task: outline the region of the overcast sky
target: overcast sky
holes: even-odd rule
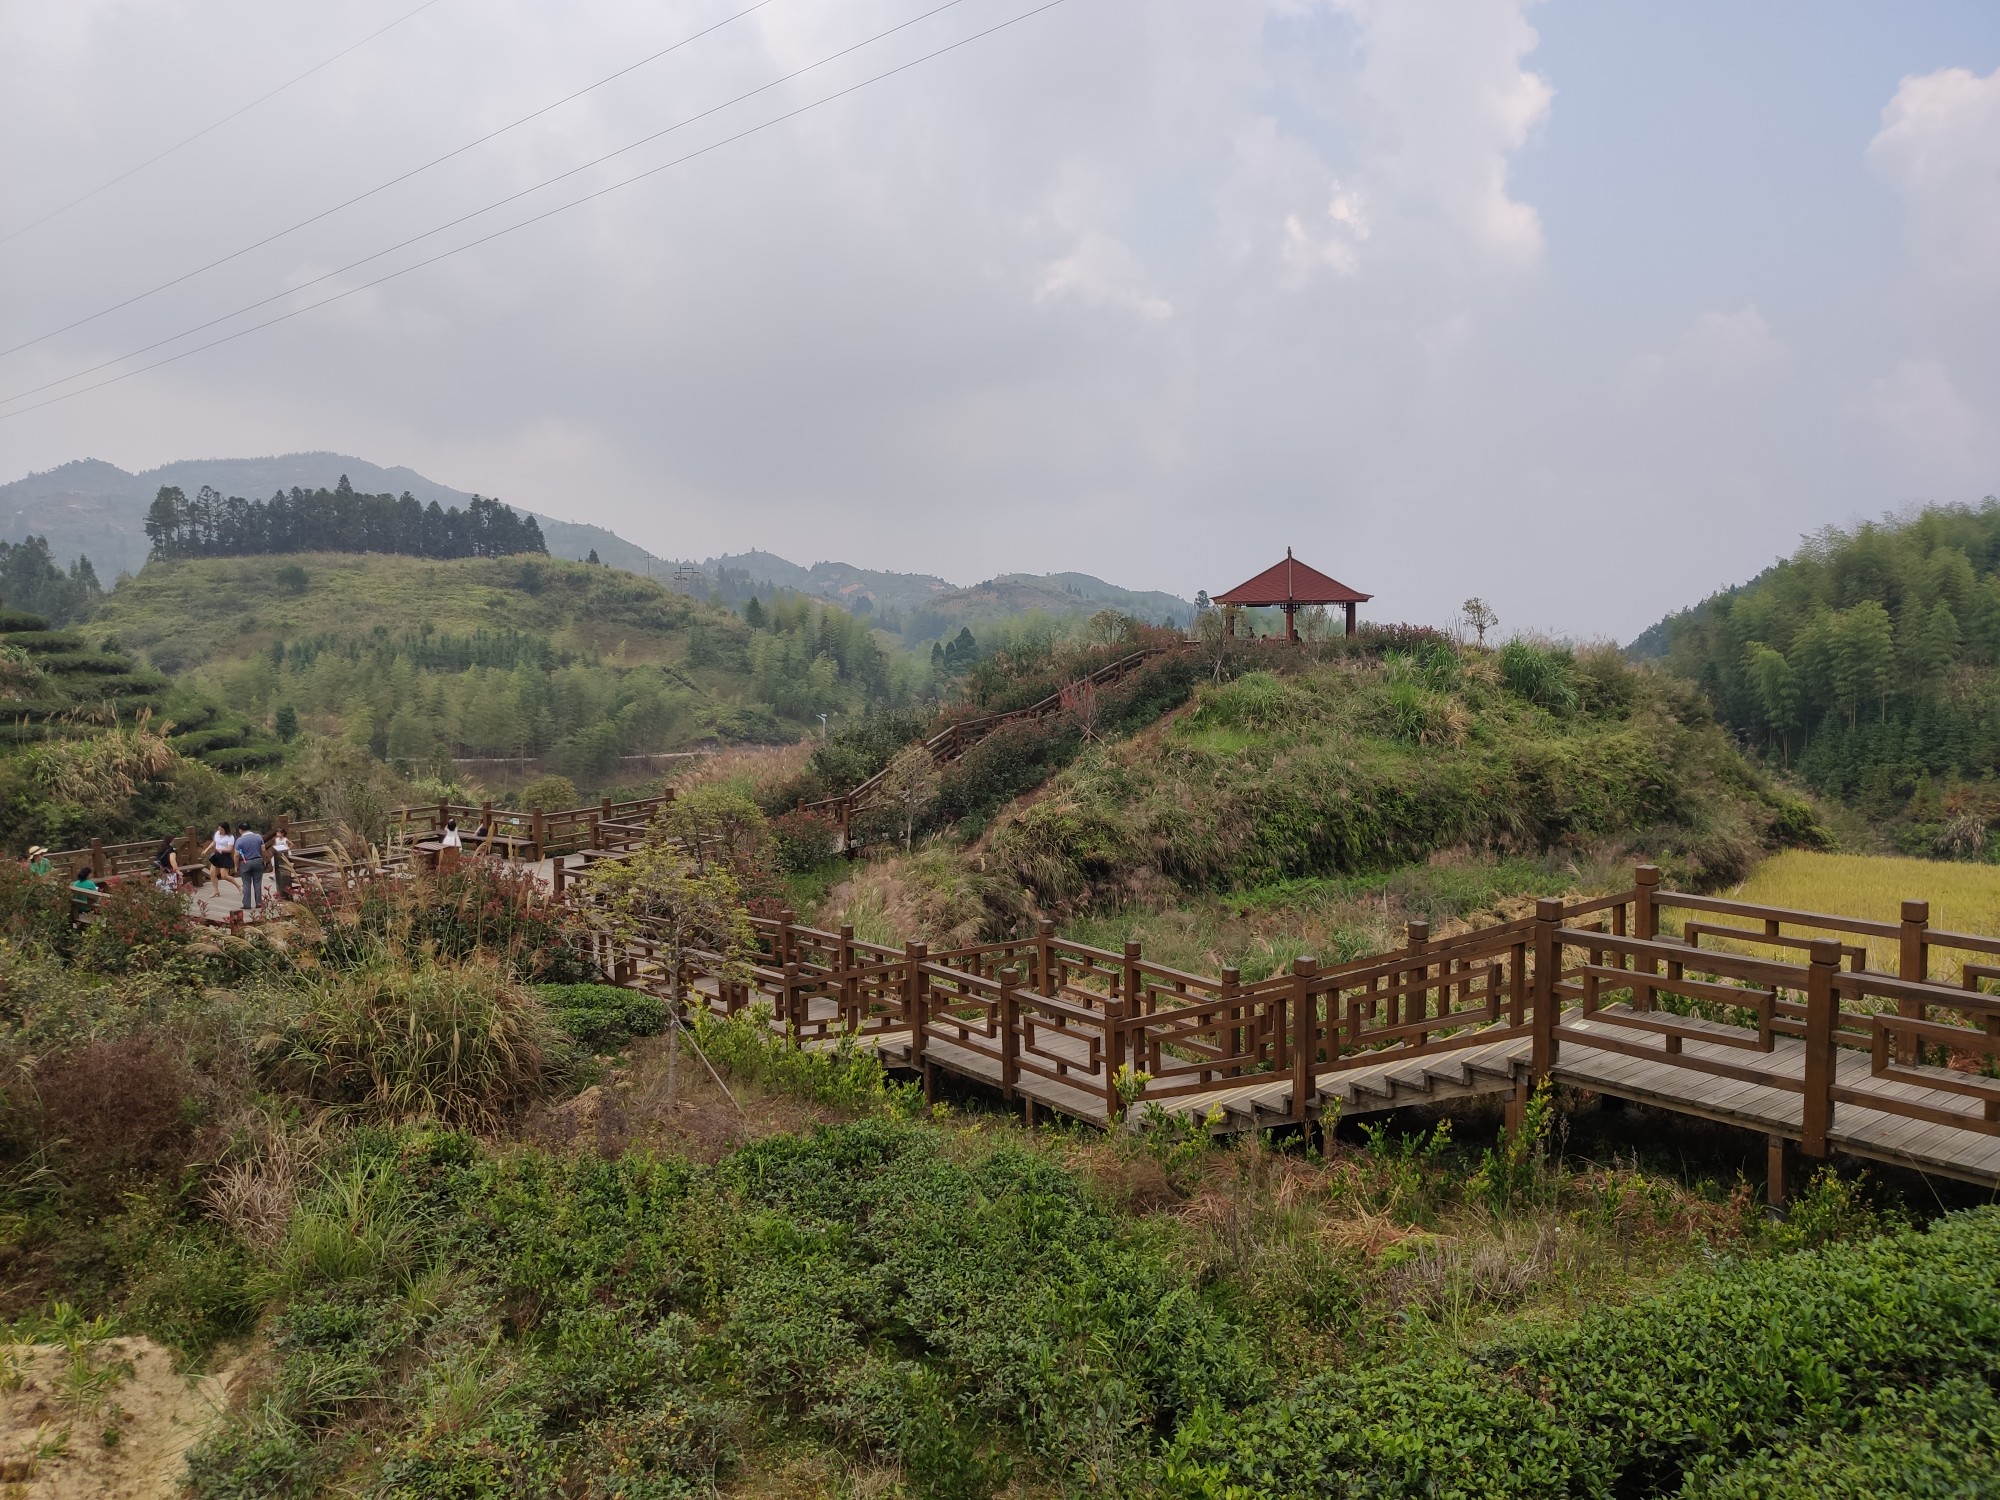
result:
[[[694,557],[750,548],[977,580],[1001,570],[1088,570],[1129,586],[1222,590],[1286,548],[1378,598],[1367,615],[1439,623],[1477,592],[1512,626],[1625,639],[1665,611],[1753,573],[1809,530],[1925,500],[1973,501],[2000,489],[2000,7],[1987,0],[1897,4],[1456,0],[1065,0],[1017,25],[517,233],[186,360],[0,423],[0,479],[89,455],[136,469],[179,458],[334,448],[620,532],[659,553]],[[423,12],[163,161],[0,247],[0,346],[34,337],[282,229],[741,10],[753,0],[435,0]],[[712,143],[1029,10],[1042,0],[973,0],[497,211],[304,291],[302,284],[921,15],[941,0],[773,0],[697,42],[461,157],[213,272],[0,361],[0,396],[44,384],[278,293],[280,300],[149,360],[388,272]],[[417,0],[0,0],[0,234],[9,233],[403,15]]]

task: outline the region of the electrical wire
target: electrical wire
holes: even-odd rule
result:
[[[829,64],[961,4],[966,0],[946,0],[938,6],[741,94],[581,164],[351,262],[123,354],[0,398],[0,405],[10,404],[131,360],[288,297],[442,233],[650,143]]]
[[[0,357],[9,356],[112,314],[228,263],[379,194],[613,82],[771,4],[774,0],[758,0],[753,4],[611,74],[367,190],[205,264],[64,325],[0,351]]]
[[[315,302],[119,375],[0,415],[0,422],[60,403],[209,350],[392,281],[682,165],[977,42],[1064,4],[1066,0],[1046,0],[1041,4],[1001,22],[676,158],[463,244]]]
[[[336,62],[433,6],[439,0],[424,0],[419,5],[339,52],[259,96],[219,119],[76,198],[32,221],[0,236],[1,246],[55,219],[184,148]]]

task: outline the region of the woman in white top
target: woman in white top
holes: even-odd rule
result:
[[[235,876],[235,838],[227,821],[219,824],[204,852],[218,886],[224,881],[240,886]]]

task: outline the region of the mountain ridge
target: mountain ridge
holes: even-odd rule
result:
[[[895,573],[827,559],[805,566],[760,549],[708,558],[700,563],[661,557],[603,527],[514,506],[539,524],[552,557],[579,562],[590,557],[684,591],[718,594],[729,604],[784,588],[867,615],[911,644],[922,644],[958,630],[1038,612],[1061,617],[1110,607],[1158,623],[1188,624],[1194,615],[1193,603],[1163,591],[1129,590],[1083,573],[1004,574],[965,586],[931,573]],[[60,565],[86,554],[104,580],[143,568],[151,548],[143,530],[146,511],[161,485],[174,485],[191,494],[205,484],[225,493],[261,500],[276,490],[332,488],[343,474],[361,493],[410,493],[421,501],[463,507],[473,496],[404,466],[381,466],[353,455],[315,450],[246,458],[182,459],[134,472],[97,458],[80,459],[0,485],[0,533],[11,543],[42,534]]]

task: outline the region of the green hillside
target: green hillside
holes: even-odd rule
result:
[[[1978,506],[1939,506],[1846,530],[1829,527],[1752,580],[1660,622],[1634,645],[1702,688],[1723,721],[1772,763],[1789,766],[1810,785],[1895,824],[1911,851],[1985,855],[1987,823],[2000,813],[1993,777],[2000,768],[2000,503],[1990,499]]]
[[[1765,846],[1821,838],[1808,808],[1783,796],[1745,762],[1692,693],[1627,666],[1611,651],[1579,654],[1515,641],[1494,653],[1435,639],[1373,658],[1292,656],[1202,688],[1165,732],[1103,747],[1048,782],[1034,801],[1002,818],[991,837],[991,856],[1047,906],[1119,902],[1150,888],[1162,899],[1389,870],[1448,852],[1508,855],[1578,854],[1611,847],[1660,859],[1677,878],[1701,884],[1737,877]]]
[[[368,553],[155,561],[108,596],[88,628],[93,640],[114,642],[271,727],[336,734],[382,757],[419,764],[445,756],[541,755],[580,781],[603,784],[622,754],[659,752],[705,740],[786,742],[818,723],[817,714],[853,714],[896,699],[898,678],[864,625],[836,609],[812,604],[770,614],[760,630],[726,610],[615,568],[537,558],[439,560]]]

